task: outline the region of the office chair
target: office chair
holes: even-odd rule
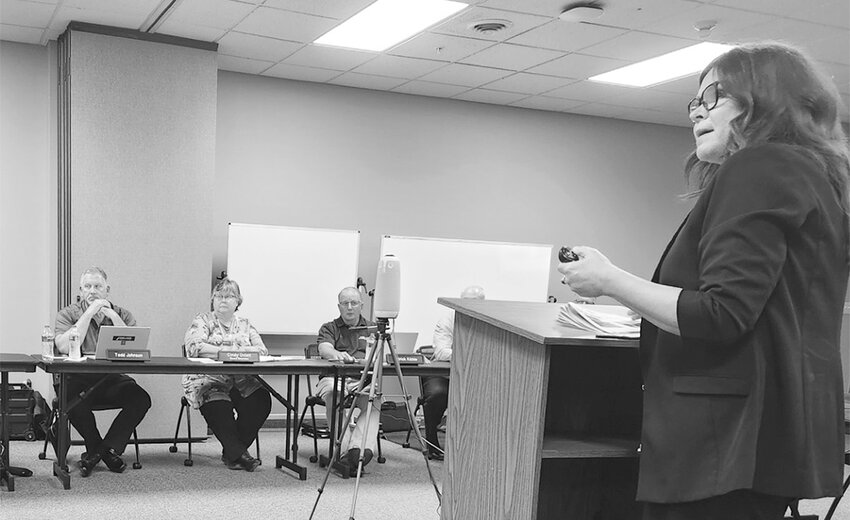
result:
[[[187,434],[187,457],[183,462],[184,466],[190,467],[193,466],[192,449],[191,414],[191,405],[184,394],[180,399],[180,408],[172,446],[169,447],[169,453],[175,453],[178,451],[177,446],[179,435],[179,431],[184,411],[186,416]],[[260,456],[260,447],[259,436],[255,437],[256,455],[256,459],[262,463]],[[187,358],[185,344],[181,346],[182,356]]]
[[[292,447],[293,452],[297,452],[297,437],[304,427],[304,422],[307,411],[310,410],[314,453],[309,458],[310,462],[319,462],[320,467],[324,467],[330,462],[327,457],[318,453],[318,439],[320,435],[315,418],[315,406],[322,406],[328,408],[324,400],[320,397],[312,394],[312,380],[309,373],[306,377],[308,395],[306,401],[295,430],[296,434],[294,443]],[[382,464],[386,462],[386,458],[382,454],[381,439],[384,435],[380,422],[377,434],[377,462]],[[304,348],[305,359],[312,359],[319,358],[318,344],[313,343]],[[341,413],[348,408],[354,398],[354,394],[348,394],[337,406],[337,413]],[[327,422],[334,420],[335,414],[326,412]],[[343,478],[349,478],[350,471],[341,471]],[[329,441],[334,443],[334,438]]]
[[[50,419],[46,427],[46,431],[45,440],[42,452],[37,455],[40,460],[45,460],[47,451],[48,444],[53,441],[54,452],[58,449],[56,442],[56,427],[59,421],[58,398],[54,398],[52,402],[53,408]],[[136,429],[133,430],[133,443],[135,451],[135,460],[132,465],[133,469],[141,469],[142,466],[140,462],[139,451],[139,443]],[[119,410],[121,407],[109,405],[96,405],[92,407],[93,411]],[[66,445],[70,450],[70,428],[66,441]],[[67,461],[67,450],[65,454]]]

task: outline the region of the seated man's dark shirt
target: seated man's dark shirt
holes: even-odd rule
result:
[[[360,330],[351,330],[352,328],[345,324],[341,316],[335,319],[322,325],[318,334],[317,343],[329,343],[333,345],[337,351],[341,351],[346,352],[355,358],[360,359],[365,358],[366,350],[366,341],[358,341],[358,338],[370,336],[370,332],[366,330],[366,326],[375,326],[375,323],[368,320],[360,316],[357,324],[353,328]]]

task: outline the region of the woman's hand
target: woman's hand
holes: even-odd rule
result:
[[[604,255],[594,248],[583,246],[578,246],[571,249],[578,255],[579,260],[559,264],[558,271],[564,275],[562,283],[569,285],[570,289],[581,296],[593,298],[601,296],[608,295],[607,288],[610,281],[618,270]]]

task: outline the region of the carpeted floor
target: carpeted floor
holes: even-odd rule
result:
[[[52,452],[47,460],[37,460],[42,442],[12,441],[10,453],[12,466],[26,466],[35,473],[31,478],[15,478],[15,492],[0,491],[0,520],[45,520],[60,512],[63,518],[102,518],[206,520],[220,519],[241,520],[273,518],[290,519],[308,519],[327,471],[306,459],[312,452],[312,438],[300,437],[300,462],[308,468],[306,481],[300,481],[291,471],[274,468],[275,455],[284,451],[283,432],[262,430],[260,437],[263,465],[253,473],[229,470],[220,460],[221,448],[215,438],[193,446],[193,467],[183,466],[187,446],[179,444],[177,453],[169,453],[167,444],[141,445],[141,470],[132,470],[132,445],[123,456],[129,467],[121,474],[110,473],[101,463],[88,478],[81,478],[75,464],[71,464],[71,490],[63,490],[60,482],[52,474]],[[379,465],[375,459],[367,467],[357,490],[355,518],[383,520],[439,519],[438,498],[430,482],[422,453],[385,441],[382,446],[387,462]],[[325,486],[313,519],[349,519],[355,493],[355,479],[343,479],[332,472]],[[439,486],[443,463],[431,461],[430,465]],[[74,445],[69,454],[69,463],[77,461],[84,447]],[[327,441],[320,440],[320,453],[327,451]]]
[[[185,467],[186,445],[179,445],[177,453],[171,454],[165,444],[141,445],[142,470],[131,470],[132,446],[124,455],[129,468],[122,474],[110,473],[101,463],[89,478],[80,478],[77,467],[72,464],[72,490],[63,490],[61,484],[52,474],[52,460],[38,460],[42,442],[13,441],[11,445],[11,465],[27,467],[35,472],[31,478],[15,478],[16,491],[0,490],[0,520],[43,520],[61,513],[62,518],[121,518],[145,520],[199,520],[308,519],[327,471],[307,459],[312,452],[312,438],[301,436],[299,462],[307,467],[307,481],[300,481],[291,471],[274,469],[275,455],[284,451],[283,431],[263,430],[261,434],[263,465],[254,473],[228,470],[220,461],[221,447],[215,439],[193,445],[194,466]],[[402,448],[405,432],[388,433],[391,442],[382,443],[386,464],[379,464],[374,460],[367,468],[357,491],[354,518],[374,520],[400,520],[439,519],[438,499],[430,482],[424,459],[418,450]],[[349,519],[355,494],[355,479],[344,480],[332,472],[326,483],[313,519]],[[830,506],[831,498],[801,502],[801,514],[816,514],[822,520]],[[833,520],[850,520],[850,500],[841,502]],[[440,488],[443,463],[431,461],[430,467]],[[68,461],[76,462],[83,447],[73,446]],[[326,440],[320,440],[320,453],[327,450]]]

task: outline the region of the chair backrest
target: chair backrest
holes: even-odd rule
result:
[[[188,357],[187,354],[186,345],[182,343],[181,348],[182,357]]]

